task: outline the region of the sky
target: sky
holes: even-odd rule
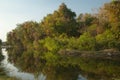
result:
[[[6,41],[6,37],[7,33],[11,31],[16,28],[16,25],[22,23],[26,21],[32,21],[30,20],[40,22],[47,14],[52,13],[55,11],[53,10],[57,10],[60,4],[64,2],[67,6],[69,8],[73,11],[78,15],[81,13],[90,13],[95,12],[92,10],[99,9],[104,3],[112,1],[110,0],[0,0],[0,39],[3,39],[1,40]]]

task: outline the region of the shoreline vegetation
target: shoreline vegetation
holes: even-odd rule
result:
[[[55,64],[60,61],[61,54],[76,55],[78,55],[84,57],[89,57],[93,58],[95,57],[112,58],[119,57],[120,45],[120,1],[112,1],[108,3],[106,3],[99,9],[98,13],[94,13],[92,14],[88,13],[82,14],[84,13],[80,13],[80,15],[76,17],[76,13],[69,9],[66,4],[62,3],[59,7],[58,10],[56,10],[51,14],[46,15],[41,22],[28,21],[21,24],[18,24],[16,28],[7,34],[7,45],[9,45],[13,47],[7,49],[9,57],[9,60],[14,62],[15,61],[19,60],[19,61],[23,59],[26,62],[30,61],[32,66],[32,61],[39,63],[47,64],[47,63],[52,65]],[[83,52],[83,53],[80,52],[84,51]]]
[[[92,14],[88,13],[84,14],[81,13],[77,18],[75,12],[71,11],[63,2],[59,7],[57,11],[56,9],[52,14],[48,14],[46,17],[45,16],[41,22],[28,21],[21,24],[18,24],[16,28],[7,34],[7,44],[13,47],[13,49],[8,49],[9,56],[15,57],[16,58],[21,57],[28,58],[26,57],[32,58],[36,60],[44,59],[48,58],[52,58],[54,59],[58,55],[57,53],[62,50],[66,50],[87,51],[99,51],[107,49],[113,49],[119,51],[120,49],[120,27],[119,29],[120,23],[120,13],[120,1],[112,1],[108,3],[106,3],[102,6],[97,14]],[[109,55],[113,55],[111,52]]]
[[[94,14],[87,13],[85,14],[81,13],[80,15],[76,17],[76,13],[72,11],[63,3],[59,6],[58,10],[55,10],[52,14],[48,14],[41,22],[28,21],[21,24],[18,24],[16,28],[7,34],[7,45],[11,46],[11,47],[7,49],[9,57],[9,61],[10,61],[20,66],[21,64],[21,70],[29,72],[40,71],[42,70],[44,74],[48,71],[50,66],[51,67],[58,69],[61,67],[67,68],[68,67],[77,67],[82,70],[88,72],[102,75],[102,73],[111,76],[120,78],[120,68],[118,68],[120,59],[119,60],[120,54],[120,1],[112,1],[108,3],[106,3],[99,9],[98,13]],[[43,69],[47,67],[47,70]],[[22,64],[24,63],[25,65]],[[117,67],[117,72],[116,70]]]

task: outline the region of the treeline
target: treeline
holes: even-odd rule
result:
[[[61,50],[72,50],[91,51],[95,51],[107,49],[113,49],[120,50],[120,1],[111,1],[113,2],[106,3],[99,9],[98,13],[94,14],[86,13],[87,14],[83,14],[81,13],[77,18],[75,12],[71,11],[71,9],[67,8],[67,6],[63,3],[59,6],[58,10],[54,11],[52,14],[48,14],[46,17],[45,16],[41,22],[28,21],[24,23],[20,24],[17,25],[17,28],[16,28],[12,31],[8,33],[7,38],[7,45],[8,43],[11,47],[11,49],[8,49],[10,57],[17,59],[19,57],[23,58],[27,61],[30,60],[34,60],[39,63],[40,59],[43,63],[47,61],[53,63],[56,59],[57,61],[57,53]]]

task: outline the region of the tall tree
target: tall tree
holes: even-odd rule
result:
[[[79,32],[82,33],[86,32],[88,27],[92,25],[96,19],[92,14],[86,13],[84,14],[80,14],[77,19],[77,21],[79,28]]]
[[[76,22],[75,18],[76,14],[69,9],[67,7],[63,2],[59,7],[59,9],[53,12],[55,13],[51,14],[47,15],[48,16],[44,18],[41,25],[42,25],[47,35],[52,35],[56,33],[57,34],[63,34],[64,33],[68,35],[69,36],[76,36],[78,34]]]
[[[115,33],[117,35],[115,35],[117,39],[119,39],[120,41],[120,1],[116,0],[114,1],[113,1],[104,5],[104,9],[106,10],[106,13],[108,17],[109,22],[111,23],[112,29]]]

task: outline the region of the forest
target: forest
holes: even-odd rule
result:
[[[9,61],[10,61],[20,66],[21,66],[21,70],[28,72],[43,71],[43,73],[50,74],[56,74],[51,72],[53,71],[58,73],[58,78],[60,73],[64,73],[65,68],[66,69],[71,70],[73,69],[71,68],[77,68],[88,72],[106,76],[106,74],[110,76],[111,74],[114,76],[120,76],[120,68],[116,67],[120,66],[119,61],[117,58],[114,60],[109,60],[93,58],[94,59],[88,58],[81,58],[75,54],[78,52],[89,52],[86,54],[90,55],[94,53],[91,52],[103,51],[108,50],[116,51],[120,52],[120,1],[116,0],[106,3],[98,9],[96,13],[81,13],[78,15],[70,9],[69,9],[65,3],[62,3],[57,10],[56,10],[52,13],[45,16],[40,22],[32,21],[27,21],[23,23],[19,24],[17,24],[17,27],[7,34],[7,42],[5,42],[9,48],[7,48],[8,53],[9,57]],[[76,55],[77,56],[61,55],[65,52],[63,51],[68,51],[72,53],[72,55]],[[0,39],[0,47],[2,46],[2,42]],[[68,76],[66,80],[70,80],[68,79],[72,77]],[[61,72],[58,72],[58,71],[58,69],[61,69]],[[77,69],[72,70],[77,72]],[[48,75],[48,77],[51,76],[52,75]],[[1,55],[1,50],[0,53]],[[48,68],[51,67],[53,68]],[[64,76],[63,74],[62,77]],[[54,80],[56,79],[51,79]]]
[[[52,14],[48,14],[46,17],[45,16],[41,22],[29,21],[25,22],[21,24],[18,24],[16,28],[7,34],[7,43],[13,47],[17,49],[17,54],[21,56],[22,56],[22,51],[24,50],[32,55],[33,52],[35,56],[44,55],[45,52],[47,54],[52,53],[57,54],[58,51],[64,49],[76,50],[87,51],[96,51],[100,50],[109,49],[113,48],[119,50],[120,48],[120,2],[118,1],[112,1],[108,3],[106,3],[99,9],[97,13],[92,14],[88,13],[82,14],[82,13],[78,16],[76,18],[76,13],[72,11],[63,3],[59,6],[58,10],[54,11]]]
[[[97,13],[84,13],[86,14],[80,13],[80,15],[76,17],[76,13],[69,9],[65,3],[63,3],[59,6],[58,10],[56,10],[51,14],[49,14],[43,18],[43,20],[39,22],[32,21],[28,21],[21,24],[17,24],[17,27],[13,30],[7,34],[7,44],[11,46],[11,47],[8,51],[10,58],[10,59],[14,59],[15,61],[21,59],[25,60],[25,62],[30,61],[46,63],[55,64],[60,61],[60,59],[59,52],[63,50],[68,50],[87,51],[98,51],[102,50],[111,49],[116,51],[120,51],[120,1],[112,1],[108,3],[106,3],[101,7],[99,9]]]

